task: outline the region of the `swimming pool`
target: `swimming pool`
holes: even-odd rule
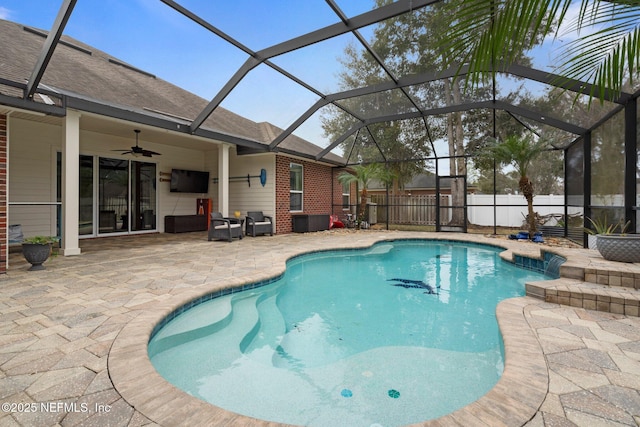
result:
[[[289,262],[282,278],[268,285],[211,299],[180,314],[156,332],[149,343],[149,356],[156,369],[169,381],[191,394],[228,410],[262,419],[304,425],[400,425],[439,417],[478,399],[497,382],[503,368],[502,345],[495,318],[495,306],[500,300],[524,294],[524,281],[543,279],[542,274],[520,269],[500,259],[497,248],[461,243],[426,241],[397,241],[379,243],[366,250],[330,251],[301,256]]]

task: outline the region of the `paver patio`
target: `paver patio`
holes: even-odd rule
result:
[[[282,272],[287,257],[313,250],[370,245],[377,240],[397,238],[457,238],[498,243],[524,254],[538,254],[541,245],[465,235],[365,231],[358,232],[294,234],[248,238],[231,243],[206,241],[206,233],[158,234],[81,241],[82,255],[75,257],[54,257],[47,262],[45,272],[27,272],[28,265],[19,253],[11,253],[9,273],[0,277],[0,400],[3,404],[0,426],[96,425],[101,426],[173,425],[190,420],[208,421],[210,425],[256,425],[262,423],[232,414],[220,415],[219,423],[208,417],[211,406],[190,397],[171,402],[175,396],[159,394],[151,378],[144,378],[134,354],[128,360],[126,350],[144,348],[145,342],[137,342],[136,325],[154,326],[145,322],[173,309],[179,303],[218,288],[262,279]],[[616,426],[640,426],[640,318],[550,303],[531,297],[514,298],[500,305],[498,315],[505,339],[508,382],[500,382],[485,401],[488,405],[471,404],[467,412],[426,423],[439,425]],[[594,251],[554,248],[557,252],[570,254],[570,263],[601,267],[606,264]],[[609,264],[635,275],[640,281],[640,265]],[[628,287],[624,290],[634,299],[639,291]],[[143,383],[145,392],[130,392]],[[532,339],[512,340],[521,335]],[[522,421],[517,414],[530,414]]]

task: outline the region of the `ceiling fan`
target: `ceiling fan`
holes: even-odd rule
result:
[[[111,150],[114,151],[121,151],[123,155],[129,154],[133,154],[134,156],[138,156],[151,157],[154,155],[161,155],[161,154],[153,151],[144,149],[138,145],[138,136],[141,131],[138,129],[133,130],[136,134],[136,142],[135,146],[132,146],[130,150]]]

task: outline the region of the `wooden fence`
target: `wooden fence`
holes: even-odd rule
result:
[[[387,222],[387,213],[389,216],[389,224],[395,224],[430,225],[436,225],[436,195],[399,195],[386,197],[386,195],[371,195],[371,203],[377,204],[377,222]],[[444,224],[448,223],[451,217],[450,198],[445,195],[440,195],[441,214],[440,223]]]

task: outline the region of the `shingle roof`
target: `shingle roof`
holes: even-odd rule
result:
[[[209,102],[194,94],[70,37],[63,36],[54,53],[40,84],[63,93],[71,93],[109,105],[117,105],[156,113],[160,112],[169,117],[185,118],[189,121],[195,119]],[[24,84],[29,78],[44,44],[47,32],[0,19],[0,78]],[[268,123],[256,123],[219,106],[204,123],[202,127],[226,134],[237,136],[268,145],[282,130]],[[312,155],[318,154],[321,148],[301,138],[291,135],[278,146],[284,151]],[[21,96],[21,91],[0,85],[0,93],[11,96]],[[338,156],[331,154],[326,157],[333,161],[345,161]]]

